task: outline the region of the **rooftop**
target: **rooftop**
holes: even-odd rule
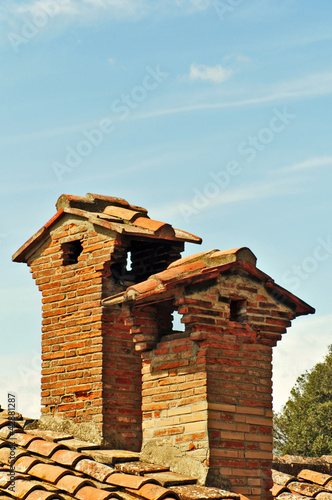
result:
[[[167,467],[141,462],[139,453],[121,450],[110,450],[100,449],[98,445],[73,438],[70,434],[40,429],[33,429],[32,421],[15,413],[15,419],[5,411],[0,411],[0,500],[7,500],[12,497],[27,500],[106,500],[112,499],[125,500],[247,500],[242,495],[217,488],[197,485],[195,479],[170,471]],[[275,457],[272,474],[274,485],[272,489],[273,498],[277,500],[303,500],[307,499],[332,500],[332,456],[325,456],[320,458],[286,457]],[[11,472],[15,478],[15,487],[11,481]]]
[[[244,500],[243,496],[225,490],[197,485],[195,479],[171,471],[166,467],[141,462],[139,453],[121,450],[110,450],[100,449],[98,445],[73,438],[70,434],[38,429],[29,429],[31,421],[23,419],[21,415],[16,414],[15,420],[3,410],[0,414],[0,500],[11,498],[18,498],[26,500],[104,500],[114,499],[123,500],[216,500],[220,499],[237,500]],[[15,484],[11,483],[11,473],[15,479]]]

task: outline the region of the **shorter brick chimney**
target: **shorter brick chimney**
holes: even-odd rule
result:
[[[274,283],[271,278],[256,268],[256,257],[248,248],[242,248],[226,251],[213,250],[186,257],[170,264],[166,270],[151,276],[144,282],[130,287],[121,296],[124,311],[129,312],[125,323],[129,326],[136,349],[142,356],[143,388],[142,392],[143,438],[142,460],[170,466],[173,471],[194,475],[203,484],[234,489],[253,500],[271,499],[272,437],[272,350],[296,316],[315,312],[312,308]],[[181,315],[185,331],[177,331],[171,327],[171,316],[175,310]],[[119,297],[105,299],[103,303],[110,308],[119,302]]]

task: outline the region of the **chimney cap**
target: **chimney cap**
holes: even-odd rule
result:
[[[12,260],[16,262],[27,262],[28,258],[32,255],[37,244],[40,246],[49,236],[51,228],[65,215],[69,215],[87,220],[93,224],[102,227],[108,231],[127,235],[132,238],[136,237],[183,242],[189,242],[199,244],[203,241],[201,238],[185,231],[174,228],[169,224],[151,219],[150,218],[146,209],[135,205],[131,205],[124,199],[88,193],[85,197],[64,194],[59,197],[56,204],[58,211],[53,217],[14,253]]]

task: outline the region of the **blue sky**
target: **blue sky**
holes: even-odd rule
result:
[[[187,245],[186,254],[209,249],[248,246],[258,258],[258,267],[318,310],[314,316],[298,318],[276,348],[274,358],[274,401],[276,410],[285,402],[297,376],[323,358],[331,341],[332,293],[329,284],[332,268],[331,192],[332,8],[330,1],[270,0],[5,0],[0,7],[1,112],[0,119],[1,202],[3,214],[0,232],[1,256],[1,313],[0,402],[6,407],[7,390],[18,392],[18,412],[38,417],[39,407],[41,298],[26,265],[11,263],[11,255],[55,213],[54,203],[62,193],[81,195],[91,192],[125,198],[131,203],[146,207],[152,217],[203,237],[203,246]]]

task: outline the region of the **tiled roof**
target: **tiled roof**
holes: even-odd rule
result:
[[[118,198],[103,196],[89,193],[84,197],[62,194],[56,203],[57,213],[23,245],[20,248],[13,256],[13,261],[18,262],[25,262],[29,251],[38,243],[46,239],[49,235],[51,229],[58,220],[66,214],[79,217],[107,230],[133,237],[145,237],[149,238],[183,242],[188,242],[200,244],[202,242],[201,238],[179,229],[173,228],[170,224],[150,219],[147,214],[147,210],[141,207],[131,205],[125,200]]]
[[[245,499],[240,495],[216,488],[197,485],[195,479],[171,472],[166,467],[140,462],[138,453],[120,450],[109,450],[99,449],[96,445],[75,439],[70,435],[62,433],[37,429],[29,431],[25,426],[27,421],[1,418],[8,416],[4,411],[0,415],[0,500],[12,498],[27,500],[138,500],[216,500],[220,499],[239,500]],[[22,416],[16,415],[19,420]],[[11,483],[11,474],[14,479]]]
[[[171,296],[173,289],[184,284],[195,283],[217,277],[222,273],[234,268],[241,269],[264,283],[265,287],[276,293],[276,297],[283,297],[294,305],[296,309],[296,316],[305,314],[314,313],[315,309],[310,306],[300,299],[275,283],[271,277],[256,268],[256,257],[247,247],[239,248],[221,251],[215,249],[208,251],[197,253],[177,260],[170,264],[166,270],[151,276],[146,280],[130,287],[124,292],[107,298],[103,300],[103,305],[110,306],[128,301],[134,301],[137,303],[147,303],[165,299]]]
[[[274,464],[279,470],[273,470],[272,475],[274,484],[272,492],[274,498],[280,500],[303,500],[313,498],[319,500],[332,500],[332,456],[326,456],[319,458],[313,458],[290,456],[275,459]]]

